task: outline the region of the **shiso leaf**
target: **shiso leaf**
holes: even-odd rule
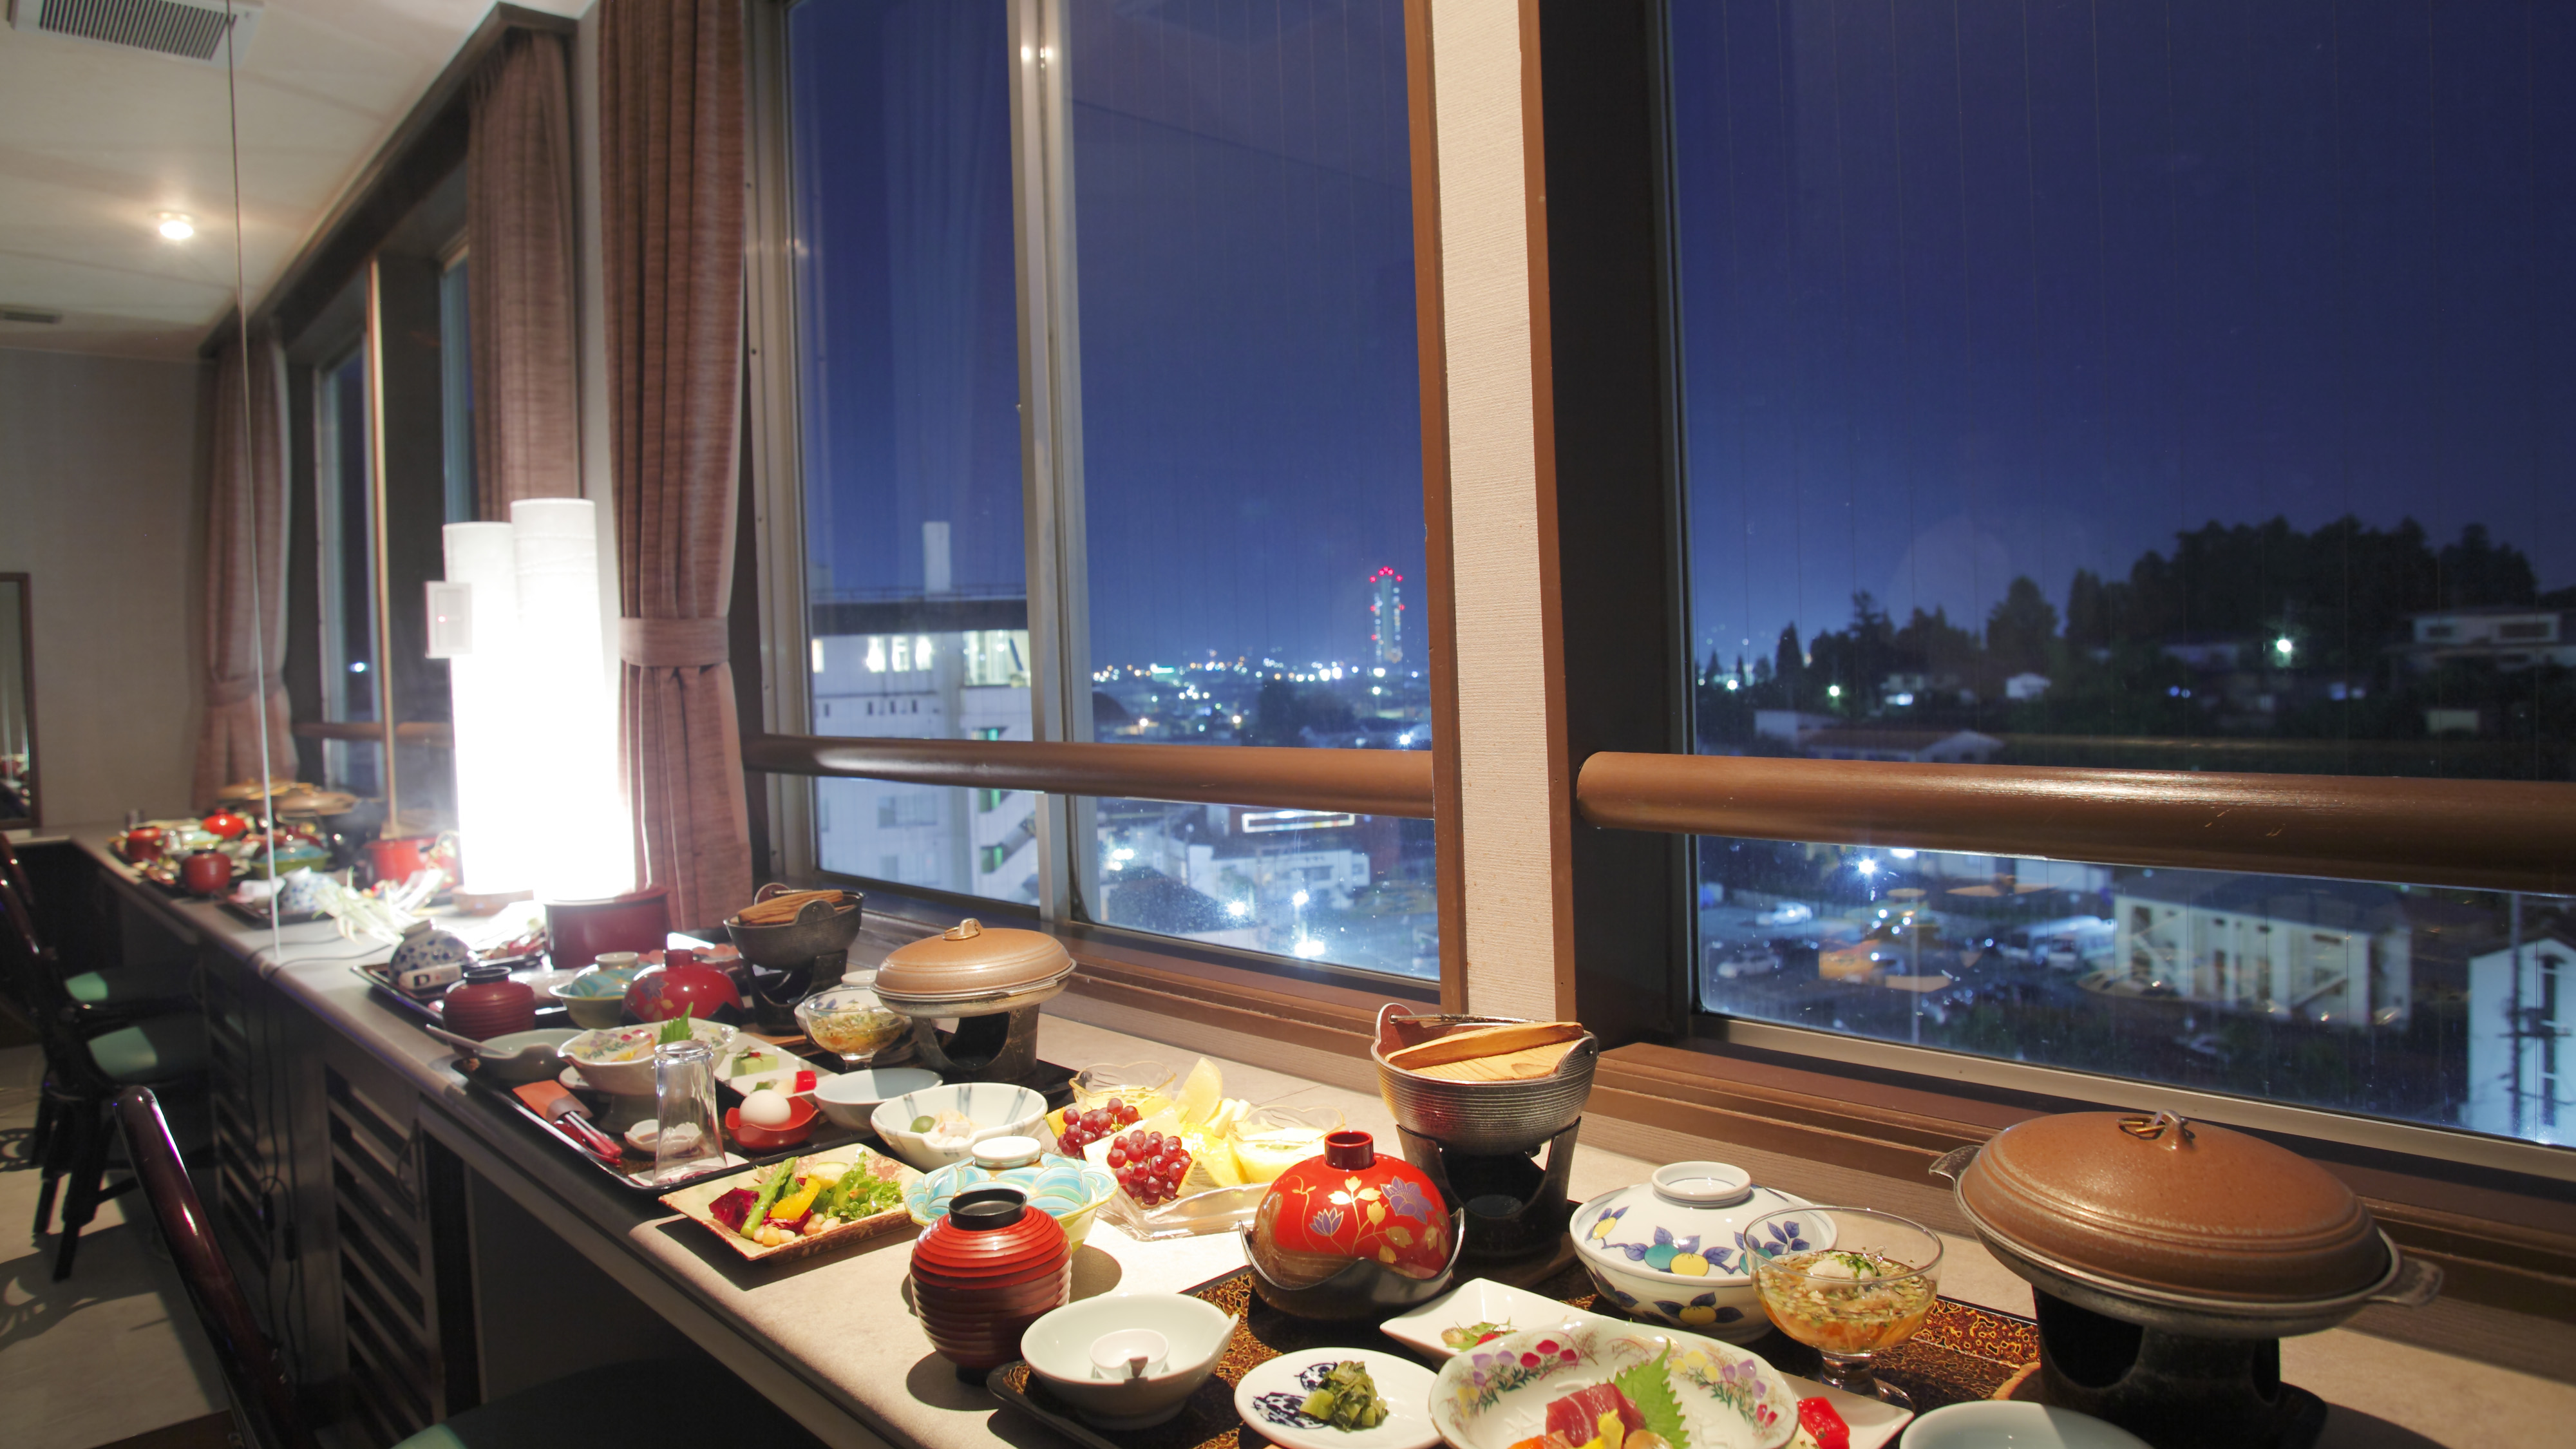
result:
[[[1638,1411],[1644,1422],[1644,1428],[1662,1437],[1675,1449],[1690,1449],[1690,1440],[1678,1401],[1670,1381],[1667,1365],[1671,1350],[1669,1343],[1655,1359],[1623,1371],[1614,1378],[1614,1385]]]

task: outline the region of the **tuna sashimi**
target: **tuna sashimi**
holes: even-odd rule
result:
[[[1625,1433],[1644,1428],[1643,1416],[1618,1388],[1608,1383],[1580,1390],[1554,1401],[1548,1406],[1545,1427],[1550,1434],[1562,1433],[1572,1444],[1581,1445],[1600,1437],[1600,1419],[1605,1415],[1616,1415]]]

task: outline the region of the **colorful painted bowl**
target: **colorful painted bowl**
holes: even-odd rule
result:
[[[1744,1169],[1716,1162],[1679,1162],[1658,1168],[1649,1181],[1592,1198],[1575,1214],[1570,1227],[1581,1261],[1604,1297],[1629,1313],[1736,1343],[1750,1343],[1770,1330],[1740,1236],[1754,1221],[1782,1209],[1807,1206],[1805,1198],[1753,1184]]]
[[[1071,1245],[1081,1246],[1099,1210],[1117,1191],[1117,1181],[1111,1172],[1075,1159],[1050,1155],[1030,1165],[993,1169],[971,1162],[953,1164],[930,1173],[906,1189],[905,1205],[914,1222],[927,1226],[944,1217],[957,1194],[975,1187],[999,1183],[1022,1188],[1032,1203],[1055,1217]]]
[[[1287,1168],[1273,1183],[1245,1230],[1246,1253],[1256,1271],[1255,1288],[1267,1302],[1301,1316],[1353,1317],[1423,1301],[1445,1287],[1459,1244],[1457,1227],[1436,1186],[1421,1170],[1398,1158],[1377,1155],[1369,1133],[1343,1130],[1326,1136],[1323,1154]],[[1364,1295],[1296,1293],[1344,1279],[1354,1267],[1371,1280],[1382,1274],[1435,1288],[1418,1293],[1394,1284],[1378,1284]]]
[[[1580,1389],[1611,1382],[1618,1374],[1661,1360],[1692,1449],[1777,1449],[1797,1434],[1797,1392],[1782,1375],[1746,1350],[1697,1335],[1618,1324],[1576,1324],[1514,1333],[1456,1354],[1440,1369],[1431,1397],[1431,1413],[1443,1439],[1454,1449],[1501,1449],[1544,1433],[1548,1404]]]
[[[616,1096],[652,1098],[655,1094],[654,1051],[660,1028],[656,1026],[633,1026],[583,1032],[565,1043],[560,1051],[591,1088]],[[735,1027],[698,1019],[691,1023],[691,1036],[721,1053],[735,1034]]]
[[[553,987],[551,995],[563,1005],[575,1025],[586,1030],[613,1028],[621,1023],[624,995],[636,976],[636,971],[591,968]]]

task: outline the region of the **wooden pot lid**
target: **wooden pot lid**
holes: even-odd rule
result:
[[[2159,1291],[2243,1302],[2292,1302],[2341,1296],[2369,1288],[2387,1269],[2387,1251],[2371,1216],[2348,1186],[2315,1164],[2259,1138],[2175,1116],[2089,1112],[2036,1117],[2004,1130],[1985,1146],[1958,1181],[1961,1204],[1987,1229],[2015,1246],[2058,1265]]]

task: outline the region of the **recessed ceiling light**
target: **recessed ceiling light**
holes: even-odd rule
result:
[[[173,242],[186,241],[194,236],[196,229],[192,219],[185,214],[174,212],[160,212],[158,218],[156,228],[162,237]]]

